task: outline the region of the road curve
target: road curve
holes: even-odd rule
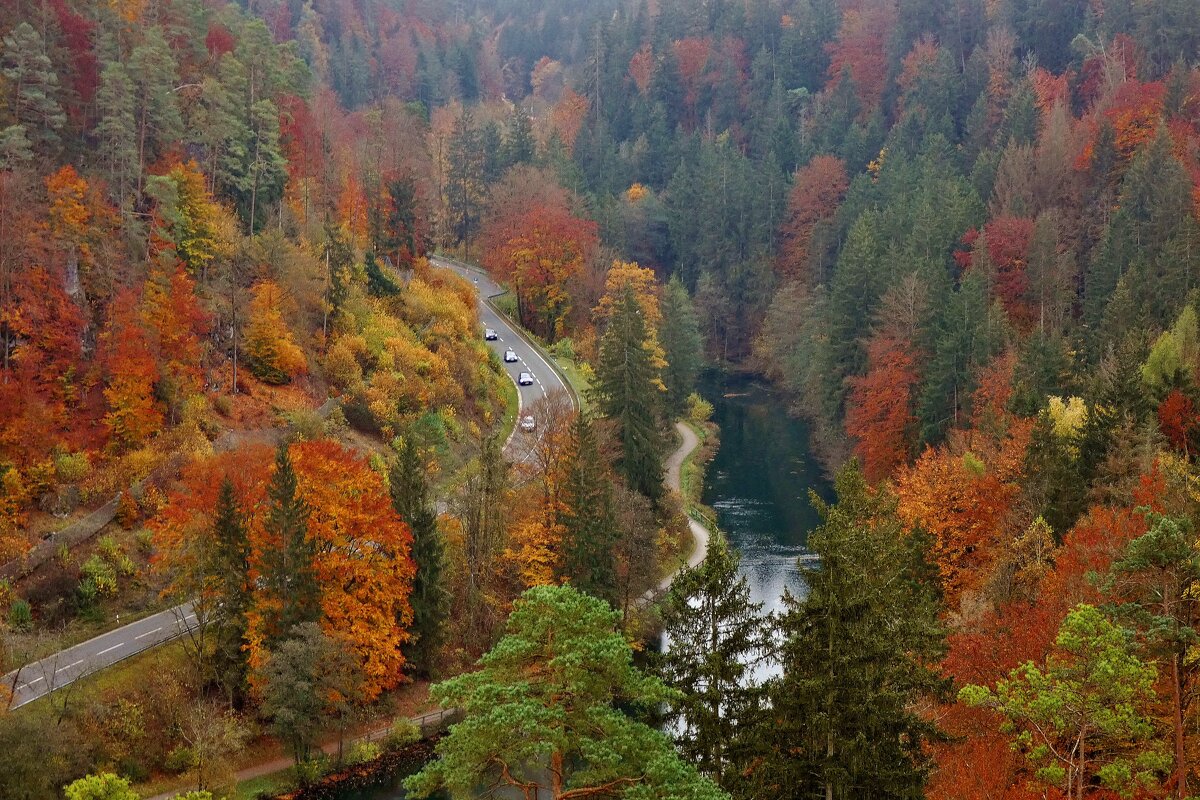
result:
[[[477,289],[480,322],[482,326],[496,331],[498,339],[486,342],[501,359],[501,364],[515,384],[521,371],[531,373],[535,382],[528,386],[518,386],[519,418],[538,400],[559,391],[564,393],[576,404],[573,394],[545,354],[505,316],[490,303],[489,299],[505,294],[505,290],[480,269],[435,256],[429,256],[430,264],[449,270],[473,282]],[[528,450],[528,435],[520,431],[518,426],[510,443],[510,450]],[[515,352],[519,360],[515,362],[503,362],[503,354],[509,347]]]
[[[121,627],[27,665],[4,676],[3,684],[7,693],[11,693],[8,709],[16,709],[90,674],[177,637],[194,622],[195,618],[190,602],[153,615]]]

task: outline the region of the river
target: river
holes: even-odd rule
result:
[[[743,377],[714,371],[705,375],[699,390],[714,405],[714,420],[720,427],[721,446],[709,467],[702,501],[716,510],[720,527],[742,555],[741,568],[749,583],[753,599],[763,603],[766,610],[780,610],[784,588],[802,596],[804,589],[797,570],[797,560],[806,556],[806,536],[819,520],[809,501],[810,488],[828,501],[833,492],[817,461],[810,454],[810,433],[805,423],[788,415],[784,399],[761,382]],[[404,796],[397,777],[394,786],[344,795],[338,800],[401,800]],[[755,675],[759,680],[772,670]]]
[[[810,433],[807,424],[787,414],[785,399],[762,383],[748,378],[714,371],[705,375],[700,393],[714,405],[714,420],[720,427],[720,447],[709,468],[702,500],[717,511],[719,525],[742,556],[742,571],[749,583],[753,599],[764,604],[766,610],[780,610],[782,593],[786,587],[794,594],[805,592],[797,568],[798,559],[806,556],[807,533],[820,521],[808,498],[810,489],[829,501],[833,489],[810,451]]]

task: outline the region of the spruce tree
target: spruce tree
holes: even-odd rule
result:
[[[660,326],[659,337],[668,365],[663,371],[663,381],[667,389],[667,403],[674,414],[682,413],[686,407],[688,396],[694,391],[696,380],[703,358],[703,344],[697,317],[693,303],[677,274],[671,278],[664,290],[662,304],[662,321]]]
[[[374,252],[368,251],[364,258],[364,266],[367,282],[367,289],[369,294],[379,297],[389,297],[400,293],[400,288],[395,282],[381,267]]]
[[[223,482],[218,497],[213,526],[215,543],[214,583],[220,599],[215,622],[214,668],[217,678],[232,702],[244,696],[246,684],[247,666],[246,653],[243,648],[247,625],[246,616],[250,606],[249,563],[251,550],[244,512],[239,504],[233,483],[227,478]]]
[[[273,547],[264,556],[265,565],[263,578],[265,592],[271,600],[274,614],[267,627],[268,638],[273,642],[286,638],[293,626],[318,620],[321,616],[320,593],[314,569],[316,544],[308,535],[309,506],[299,492],[298,482],[286,442],[277,449],[275,471],[267,490],[268,508],[264,526]]]
[[[681,698],[670,706],[677,746],[697,768],[733,794],[743,785],[742,777],[755,757],[752,733],[762,710],[763,688],[754,682],[753,669],[770,657],[772,648],[769,616],[764,615],[762,603],[751,602],[748,580],[739,573],[740,555],[718,535],[711,543],[705,560],[697,567],[683,570],[674,580],[663,607],[663,628],[669,647],[661,657],[659,672],[665,683],[681,693]]]
[[[507,167],[523,164],[533,163],[536,153],[536,143],[533,132],[532,123],[528,113],[522,105],[518,104],[511,119],[504,138],[502,153],[502,163]]]
[[[758,795],[785,800],[823,796],[829,800],[920,797],[930,763],[925,744],[939,735],[935,725],[912,710],[915,702],[924,697],[943,695],[947,687],[934,666],[944,653],[944,634],[938,622],[937,584],[922,551],[924,538],[906,534],[897,516],[895,498],[884,489],[871,490],[856,465],[844,468],[836,477],[837,504],[831,506],[812,496],[823,523],[809,537],[808,547],[820,561],[800,563],[800,572],[809,594],[802,600],[787,593],[781,627],[785,636],[781,660],[784,674],[769,687],[772,712],[763,727]]]
[[[660,432],[660,401],[654,385],[658,377],[647,346],[646,324],[632,287],[627,286],[623,291],[607,329],[601,340],[594,392],[595,402],[605,416],[616,423],[622,451],[616,467],[630,487],[655,501],[663,495],[662,438]]]
[[[563,510],[559,520],[563,529],[563,557],[562,574],[575,588],[616,605],[617,593],[614,554],[614,544],[617,537],[612,491],[604,461],[600,455],[593,425],[583,414],[575,417],[570,436],[567,474],[562,489]]]
[[[442,639],[443,626],[448,609],[448,596],[444,583],[445,560],[444,545],[437,526],[437,517],[430,500],[426,472],[413,436],[406,436],[388,479],[393,508],[409,526],[413,535],[412,556],[417,568],[410,600],[413,613],[411,631],[413,638],[406,648],[406,659],[417,672],[427,675],[431,670]]]

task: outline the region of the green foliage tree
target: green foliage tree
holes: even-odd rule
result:
[[[884,489],[871,490],[856,465],[843,468],[836,477],[837,504],[831,506],[812,496],[823,523],[810,535],[808,546],[820,562],[801,564],[801,576],[810,592],[804,600],[785,594],[786,609],[780,625],[785,638],[781,653],[783,673],[769,688],[771,708],[760,735],[763,762],[756,777],[761,794],[783,798],[902,798],[920,796],[930,764],[926,744],[940,735],[936,725],[913,710],[917,699],[941,696],[946,686],[935,667],[944,650],[944,634],[938,621],[937,578],[924,560],[923,538],[905,533],[896,513],[896,499]]]
[[[771,618],[763,613],[763,604],[751,601],[747,578],[739,573],[740,557],[719,534],[711,542],[705,559],[698,567],[685,569],[673,581],[662,611],[664,637],[669,643],[658,667],[664,682],[682,695],[671,707],[677,748],[702,772],[736,795],[756,758],[753,733],[761,723],[763,688],[755,682],[753,670],[772,656]]]
[[[83,777],[64,787],[63,791],[67,800],[140,800],[140,795],[132,789],[130,782],[126,779],[111,773],[98,773]]]
[[[211,583],[217,597],[214,612],[214,669],[216,677],[232,703],[245,696],[247,681],[247,657],[244,648],[248,613],[251,605],[250,564],[251,547],[245,515],[239,504],[232,482],[227,478],[222,484],[218,498],[213,526],[215,546]]]
[[[411,435],[404,438],[398,456],[389,473],[389,489],[393,507],[410,528],[413,536],[412,555],[416,568],[412,592],[409,598],[413,614],[411,629],[412,637],[407,647],[406,659],[420,674],[429,674],[433,667],[442,639],[449,598],[445,584],[446,561],[444,544],[437,525],[437,516],[430,501],[426,471],[415,439]]]
[[[270,721],[274,733],[281,741],[286,742],[297,764],[303,764],[311,760],[317,737],[339,717],[345,717],[346,708],[360,693],[359,684],[361,680],[352,656],[312,622],[307,622],[290,629],[287,637],[272,650],[264,672],[266,683],[261,712]]]
[[[994,689],[971,684],[961,689],[959,697],[968,704],[993,708],[1005,718],[1007,728],[1018,732],[1017,741],[1041,781],[1063,790],[1067,796],[1081,799],[1094,780],[1121,793],[1139,786],[1153,786],[1157,776],[1170,767],[1170,759],[1153,740],[1154,726],[1146,711],[1154,696],[1155,668],[1134,655],[1130,632],[1113,624],[1094,606],[1079,605],[1067,616],[1059,631],[1054,648],[1041,669],[1031,661],[1013,670],[1007,680],[998,681]]]
[[[663,496],[662,444],[660,431],[660,402],[656,387],[660,379],[647,346],[646,323],[632,287],[625,286],[601,341],[594,388],[595,402],[602,413],[616,424],[622,451],[616,467],[629,486],[653,500]]]
[[[1195,381],[1195,371],[1200,361],[1200,326],[1194,306],[1186,305],[1171,329],[1161,334],[1152,347],[1146,361],[1142,367],[1142,377],[1147,389],[1156,397],[1163,398],[1172,388],[1191,388]]]
[[[667,390],[667,402],[670,409],[675,415],[685,411],[688,396],[694,391],[697,376],[703,360],[703,344],[696,312],[691,299],[677,274],[667,284],[663,292],[661,308],[662,320],[659,329],[659,339],[668,365],[664,368],[662,378]]]
[[[454,798],[477,797],[478,786],[509,787],[529,798],[536,796],[563,800],[586,797],[660,798],[664,800],[714,800],[727,796],[678,757],[666,735],[631,717],[625,709],[651,709],[676,697],[660,680],[643,674],[632,665],[632,649],[618,628],[619,614],[597,599],[564,585],[530,588],[514,605],[504,636],[480,661],[480,669],[436,685],[431,694],[444,707],[463,708],[465,716],[436,747],[438,759],[404,782],[407,791],[424,798],[443,788]]]
[[[1155,515],[1150,516],[1151,528],[1127,546],[1123,555],[1113,564],[1106,587],[1112,596],[1130,599],[1114,608],[1117,617],[1133,624],[1140,633],[1149,655],[1157,661],[1169,665],[1166,677],[1170,685],[1175,766],[1175,797],[1185,799],[1190,768],[1186,743],[1187,727],[1200,666],[1191,655],[1200,639],[1200,597],[1196,594],[1200,581],[1200,553],[1195,546],[1195,534],[1191,520],[1185,516]]]
[[[400,288],[391,277],[380,265],[374,252],[368,251],[364,257],[364,267],[367,283],[367,290],[371,295],[379,297],[389,297],[399,294]]]

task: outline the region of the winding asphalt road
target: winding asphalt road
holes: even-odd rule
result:
[[[190,604],[184,604],[119,628],[25,666],[4,676],[2,685],[9,696],[8,708],[16,709],[84,677],[177,637],[194,624],[195,618]],[[534,409],[538,400],[560,391],[575,402],[565,383],[538,348],[488,302],[488,298],[503,294],[504,290],[481,271],[437,258],[431,258],[433,264],[453,271],[473,281],[478,288],[481,325],[496,331],[499,339],[487,342],[500,358],[505,369],[515,385],[520,371],[531,372],[535,382],[529,386],[518,386],[519,418]],[[537,435],[522,432],[518,425],[505,447],[510,459],[520,459],[529,453]],[[503,363],[503,352],[510,347],[518,354],[519,362]]]
[[[537,400],[560,391],[571,397],[568,387],[544,354],[501,313],[488,301],[507,292],[481,270],[431,255],[430,262],[434,265],[452,271],[474,282],[478,292],[479,314],[482,327],[497,331],[498,339],[486,342],[500,356],[502,365],[515,384],[520,372],[529,372],[533,375],[535,383],[528,386],[518,386],[520,414],[524,414]],[[503,353],[511,347],[519,358],[517,362],[503,362]]]

